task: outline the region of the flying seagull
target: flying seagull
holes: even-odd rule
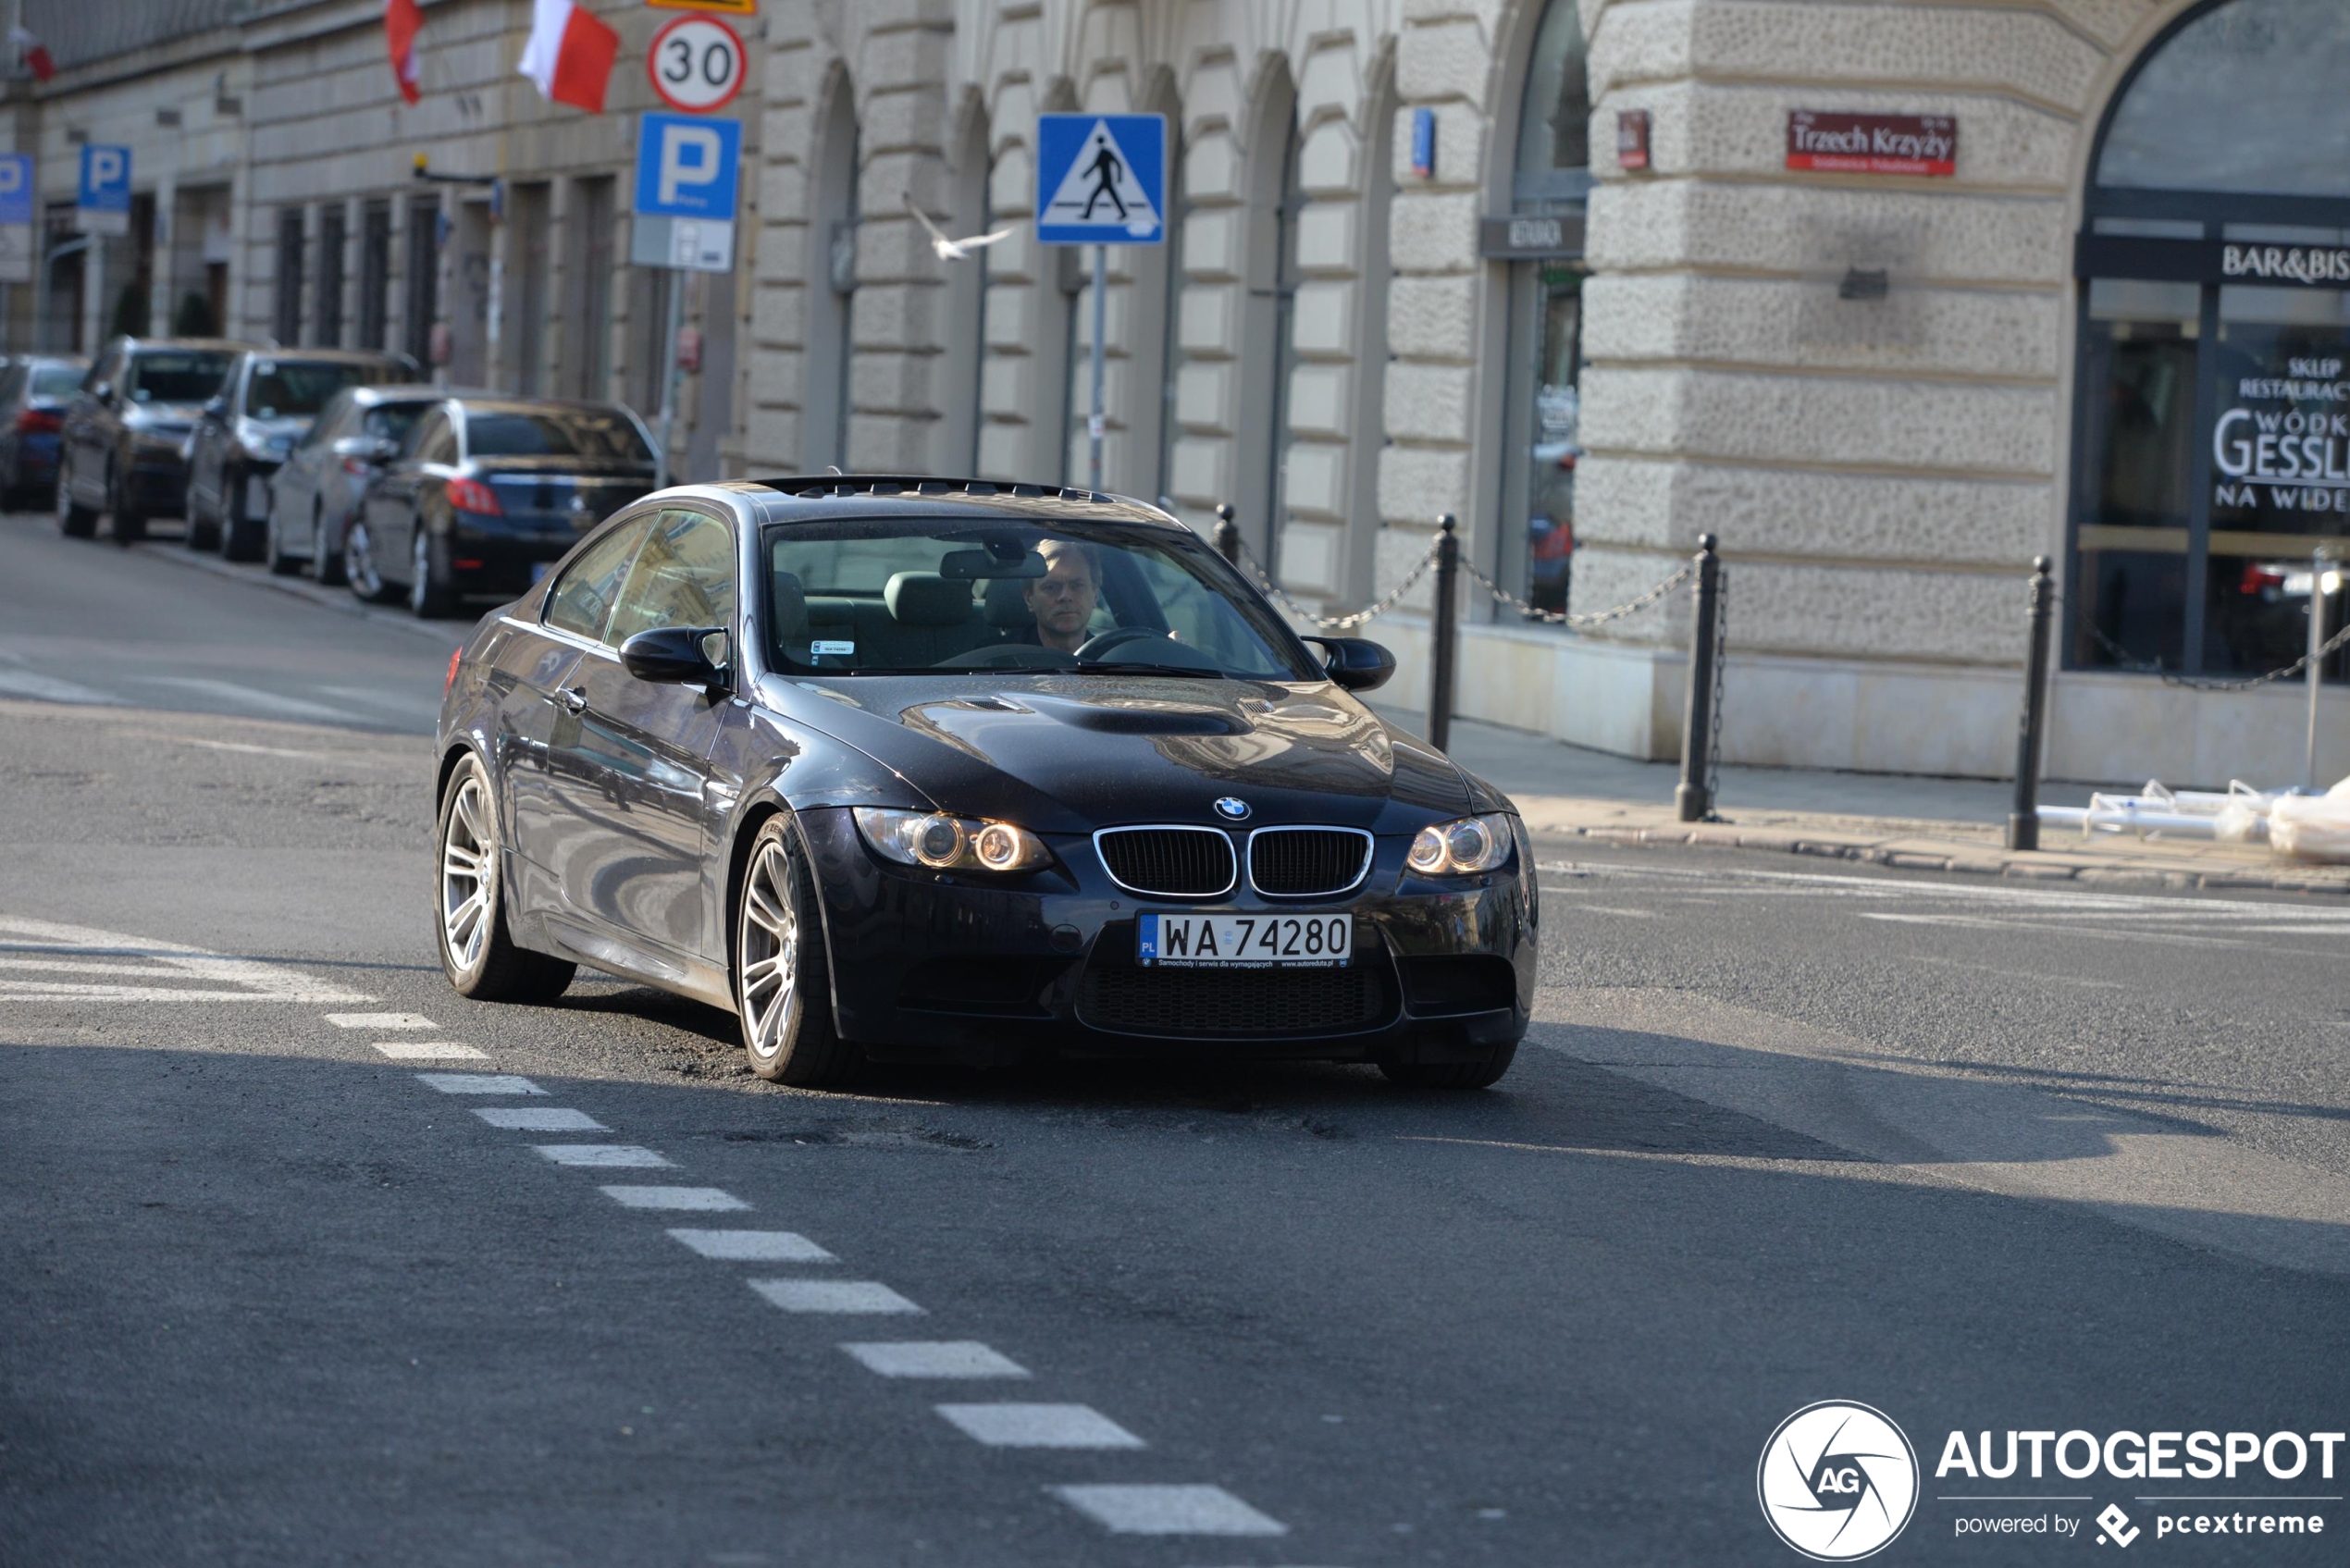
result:
[[[974,250],[996,242],[1010,235],[1014,229],[1007,228],[983,235],[957,240],[949,238],[936,224],[915,204],[909,192],[903,197],[906,208],[930,234],[932,249],[941,260],[951,263],[970,258]]]

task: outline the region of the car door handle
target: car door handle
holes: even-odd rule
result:
[[[549,700],[555,702],[568,712],[575,715],[584,713],[589,705],[584,686],[557,691]]]

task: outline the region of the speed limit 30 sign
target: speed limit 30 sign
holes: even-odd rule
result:
[[[656,93],[672,108],[687,113],[711,113],[725,106],[740,92],[745,75],[746,50],[740,36],[725,22],[714,17],[692,14],[668,22],[654,35],[647,54],[647,70]]]

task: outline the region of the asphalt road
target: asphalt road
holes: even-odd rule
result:
[[[1367,1069],[1069,1067],[1019,1075],[887,1070],[847,1094],[804,1094],[749,1078],[724,1015],[591,975],[545,1009],[467,1004],[440,980],[428,929],[429,714],[455,626],[417,629],[179,562],[178,545],[67,544],[33,519],[0,519],[0,1564],[1311,1564],[1795,1563],[1756,1503],[1756,1461],[1781,1419],[1815,1400],[1864,1401],[1899,1421],[1925,1467],[1916,1513],[1882,1562],[2029,1562],[2098,1546],[2097,1511],[2120,1504],[2139,1551],[2193,1562],[2340,1562],[2341,1479],[1973,1481],[1933,1472],[1950,1431],[2341,1431],[2350,1386],[2350,1155],[2343,904],[2126,895],[1826,869],[1800,858],[1547,847],[1543,1019],[1508,1080],[1480,1095],[1403,1093]],[[2316,1513],[2328,1537],[2156,1537],[2161,1511]],[[709,1189],[728,1209],[635,1208],[605,1188]],[[1960,1536],[1964,1518],[2071,1518],[2071,1536]],[[974,1377],[883,1374],[938,1355]],[[521,1080],[442,1093],[439,1073]]]

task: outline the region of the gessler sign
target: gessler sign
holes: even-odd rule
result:
[[[1788,113],[1786,167],[1811,171],[1942,177],[1956,174],[1957,121],[1951,117],[1832,112],[1799,109]]]

